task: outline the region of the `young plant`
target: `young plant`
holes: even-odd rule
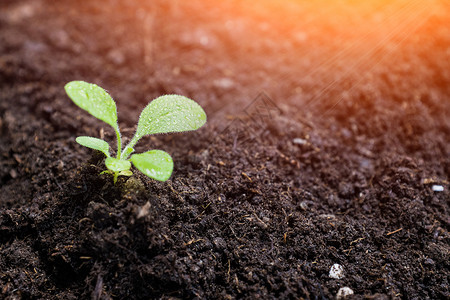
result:
[[[110,156],[109,145],[106,141],[94,137],[84,136],[77,137],[76,141],[83,146],[103,152],[106,156],[105,164],[108,170],[103,172],[109,172],[113,174],[115,184],[119,175],[131,176],[131,162],[139,170],[150,178],[161,181],[166,181],[171,176],[173,169],[173,160],[169,154],[161,150],[151,150],[144,153],[131,155],[137,142],[145,135],[196,130],[206,123],[206,115],[204,111],[195,101],[180,95],[166,95],[156,98],[147,105],[141,113],[135,134],[129,143],[122,150],[122,142],[117,119],[117,111],[116,104],[109,94],[99,86],[82,81],[73,81],[65,84],[65,91],[75,104],[97,118],[112,126],[116,133],[117,145],[116,157]]]

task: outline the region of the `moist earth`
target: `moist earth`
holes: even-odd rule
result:
[[[340,289],[348,286],[354,293],[346,299],[449,299],[450,262],[450,182],[450,3],[446,1],[361,1],[241,1],[97,1],[3,0],[0,7],[0,299],[335,299]],[[96,83],[108,90],[117,103],[120,125],[125,141],[132,136],[140,111],[149,101],[163,94],[179,93],[197,101],[207,112],[208,124],[196,132],[146,137],[138,143],[137,150],[162,149],[172,154],[176,167],[168,182],[157,182],[136,171],[132,177],[120,177],[116,185],[104,169],[104,156],[75,143],[75,137],[82,135],[101,137],[115,145],[113,129],[75,106],[64,93],[64,84],[73,79]],[[341,265],[342,273],[334,276],[329,272],[334,264]]]

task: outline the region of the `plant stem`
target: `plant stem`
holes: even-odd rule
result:
[[[127,145],[122,153],[122,156],[124,156],[119,158],[125,160],[128,158],[129,154],[131,154],[134,150],[132,152],[128,153],[129,149],[134,147],[135,143],[136,144],[138,140],[135,135],[130,142]]]
[[[119,159],[121,155],[121,136],[118,126],[116,127],[118,128],[115,128],[117,139],[117,156],[115,156]]]

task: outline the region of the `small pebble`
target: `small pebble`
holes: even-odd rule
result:
[[[344,270],[342,266],[338,264],[334,264],[331,268],[329,273],[329,277],[332,278],[336,279],[340,279],[344,278]]]
[[[444,191],[444,187],[441,185],[433,185],[432,188],[432,190],[436,192],[440,192]]]
[[[351,288],[347,287],[343,287],[339,289],[337,294],[336,297],[337,300],[344,299],[348,296],[354,294],[354,292]]]
[[[149,214],[149,209],[150,211],[151,206],[150,202],[147,201],[145,205],[141,207],[139,207],[138,212],[137,219],[143,218]]]
[[[300,204],[300,208],[305,211],[308,209],[308,204],[304,201],[303,200]]]
[[[294,138],[293,141],[294,144],[303,145],[307,144],[307,141],[305,139],[299,138]]]
[[[12,169],[9,173],[12,179],[13,178],[14,179],[18,177],[18,174],[16,170]]]

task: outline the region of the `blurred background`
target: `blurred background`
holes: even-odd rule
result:
[[[140,107],[161,93],[179,93],[192,98],[206,106],[209,114],[237,113],[263,90],[286,112],[314,112],[323,115],[331,111],[354,110],[361,106],[373,108],[377,102],[387,99],[398,104],[416,98],[430,97],[430,88],[437,87],[449,92],[450,73],[449,62],[450,53],[449,44],[450,29],[447,18],[450,4],[444,0],[403,0],[389,1],[319,0],[207,1],[203,0],[183,1],[176,0],[130,1],[111,0],[87,2],[37,0],[33,1],[2,1],[0,17],[2,24],[1,35],[15,36],[18,42],[0,47],[2,53],[29,57],[28,64],[44,71],[49,64],[53,67],[44,74],[68,81],[75,79],[93,80],[110,90],[120,106]]]

